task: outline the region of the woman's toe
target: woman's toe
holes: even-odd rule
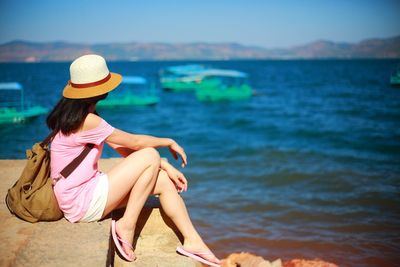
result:
[[[209,253],[205,254],[202,255],[203,258],[211,262],[219,264],[222,262],[210,251]]]
[[[220,264],[221,262],[216,256],[212,254],[212,255],[209,260],[210,261],[215,263]]]
[[[134,259],[136,258],[134,253],[132,249],[127,246],[123,246],[123,248],[125,252],[128,256],[129,258]]]

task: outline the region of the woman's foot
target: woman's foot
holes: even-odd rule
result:
[[[133,251],[131,246],[128,245],[133,243],[134,231],[134,227],[131,226],[125,223],[122,218],[117,221],[116,222],[116,232],[119,238],[122,240],[126,241],[128,244],[121,242],[121,245],[124,251],[128,257],[134,260],[136,257]]]
[[[196,254],[201,255],[202,258],[208,261],[218,264],[222,263],[221,262],[211,251],[203,241],[201,238],[195,238],[197,239],[189,240],[185,239],[184,243],[182,248],[188,252],[190,252]]]

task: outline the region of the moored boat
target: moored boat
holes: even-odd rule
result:
[[[171,66],[160,71],[160,82],[163,89],[177,92],[182,91],[186,91],[195,90],[201,81],[199,74],[203,72],[208,69],[205,66],[197,64],[190,64],[186,65]]]
[[[393,73],[392,74],[390,78],[390,83],[391,85],[396,87],[400,87],[400,65],[397,69],[397,71]]]
[[[24,92],[23,86],[17,82],[11,82],[7,83],[0,83],[0,124],[9,123],[16,123],[24,121],[47,113],[48,109],[42,106],[38,105],[32,105],[28,102],[25,101]]]
[[[159,98],[156,94],[155,89],[153,85],[149,85],[147,80],[143,77],[139,76],[124,76],[120,86],[115,90],[111,91],[106,99],[99,101],[96,107],[103,108],[121,106],[143,106],[154,105],[159,102]]]
[[[196,89],[196,94],[197,98],[201,101],[212,101],[235,100],[239,100],[246,99],[252,97],[253,91],[248,82],[248,76],[246,73],[234,70],[210,69],[200,74],[201,82]]]

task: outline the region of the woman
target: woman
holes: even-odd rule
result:
[[[188,185],[185,176],[166,161],[161,159],[155,147],[168,147],[175,158],[182,157],[182,168],[188,163],[184,150],[172,139],[133,134],[122,131],[111,126],[96,113],[96,102],[107,97],[107,93],[119,86],[122,79],[121,75],[114,73],[110,73],[104,59],[97,55],[85,55],[75,60],[70,67],[70,80],[64,89],[63,96],[47,118],[48,127],[57,132],[51,143],[51,174],[54,184],[54,192],[60,207],[66,218],[71,222],[88,222],[100,220],[117,208],[126,207],[124,214],[118,221],[112,221],[112,233],[115,245],[126,260],[132,261],[136,258],[132,249],[132,245],[136,223],[141,210],[150,194],[158,194],[163,209],[176,225],[184,237],[184,245],[177,248],[177,252],[213,266],[219,266],[220,261],[211,253],[192,224],[183,201],[178,192],[187,190]],[[105,142],[126,158],[107,173],[102,173],[96,168]],[[82,152],[86,144],[95,144],[89,153],[73,172],[65,179],[59,172]]]

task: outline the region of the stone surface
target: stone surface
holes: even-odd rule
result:
[[[10,214],[4,202],[7,191],[13,184],[19,176],[25,164],[25,160],[0,160],[0,266],[126,266],[135,266],[148,267],[162,266],[187,267],[202,266],[189,259],[175,253],[175,248],[180,242],[173,229],[176,230],[158,207],[157,199],[152,199],[143,210],[139,219],[136,240],[136,253],[139,259],[132,263],[125,262],[116,254],[110,232],[111,219],[107,218],[101,222],[72,224],[64,219],[56,222],[41,222],[32,224],[21,220]],[[108,170],[121,159],[100,160],[99,168],[104,171]],[[120,212],[116,212],[111,215],[115,218],[120,217]],[[166,222],[172,226],[167,227]]]
[[[64,219],[54,222],[41,222],[32,224],[19,219],[10,214],[5,204],[5,198],[7,189],[11,187],[18,177],[25,165],[25,160],[0,160],[0,236],[1,240],[0,247],[0,266],[104,266],[111,261],[111,254],[109,257],[109,236],[110,218],[101,222],[72,224]],[[107,169],[112,161],[103,163]]]
[[[241,252],[243,253],[236,253],[230,254],[227,258],[223,260],[221,266],[224,267],[238,267],[236,266],[245,267],[282,267],[282,260],[278,259],[272,262],[266,260],[259,256],[249,253]]]
[[[311,260],[301,259],[294,259],[284,263],[284,267],[338,267],[338,265],[318,259]]]

